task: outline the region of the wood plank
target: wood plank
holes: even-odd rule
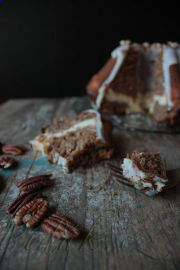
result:
[[[0,261],[1,269],[96,269],[178,269],[180,264],[179,253],[180,247],[179,222],[180,204],[179,187],[153,198],[148,197],[130,187],[119,185],[115,178],[111,176],[107,161],[102,162],[91,168],[79,168],[71,174],[64,174],[58,166],[49,164],[39,155],[35,156],[33,152],[28,145],[28,141],[40,132],[41,127],[50,123],[53,119],[58,118],[66,114],[75,114],[73,105],[77,98],[56,100],[38,99],[8,101],[0,106],[0,141],[7,142],[24,143],[30,150],[23,156],[19,158],[19,165],[16,169],[5,172],[0,171],[6,185],[0,193]],[[69,241],[53,239],[44,234],[39,227],[33,230],[26,230],[24,226],[16,227],[11,219],[5,213],[10,202],[17,196],[18,192],[15,184],[21,179],[42,172],[52,172],[56,184],[42,193],[49,198],[50,209],[57,209],[72,218],[86,232],[81,239],[74,241]],[[116,147],[116,154],[111,162],[115,164],[120,164],[120,154],[130,152],[134,150],[158,151],[162,153],[166,160],[168,169],[179,168],[180,152],[180,135],[155,134],[151,133],[121,131],[114,129],[114,143]]]

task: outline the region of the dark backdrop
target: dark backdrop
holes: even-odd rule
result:
[[[158,41],[162,42],[167,40],[180,41],[178,7],[170,1],[158,5],[158,1],[110,1],[107,3],[104,1],[60,0],[57,2],[52,0],[46,1],[36,1],[0,0],[0,97],[51,96],[53,97],[85,94],[85,86],[91,75],[99,69],[108,57],[112,49],[117,46],[120,39],[131,39],[138,42],[149,41]]]

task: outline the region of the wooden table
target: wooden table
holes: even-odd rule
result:
[[[58,166],[47,163],[45,158],[34,154],[28,143],[35,135],[39,134],[41,127],[45,126],[55,119],[67,114],[75,114],[74,105],[78,98],[54,100],[45,99],[11,100],[0,106],[0,141],[8,143],[20,143],[25,145],[30,149],[25,155],[18,157],[18,166],[10,170],[0,170],[1,179],[0,206],[0,269],[18,270],[25,269],[84,269],[124,269],[180,269],[180,187],[172,189],[158,196],[150,198],[130,187],[119,184],[111,175],[107,161],[102,162],[95,166],[87,169],[79,168],[71,174],[64,174]],[[41,231],[40,227],[31,230],[21,226],[17,228],[14,224],[13,219],[6,214],[7,207],[19,193],[16,184],[22,178],[51,171],[55,180],[55,185],[42,193],[48,197],[51,210],[56,208],[74,220],[84,231],[83,237],[75,241],[70,241],[54,239],[49,237]],[[160,152],[165,156],[168,169],[180,167],[180,135],[160,134],[124,131],[114,129],[114,141],[118,154],[125,153],[135,149]],[[120,158],[117,153],[110,163],[118,164]]]

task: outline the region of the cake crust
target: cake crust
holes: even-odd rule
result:
[[[160,153],[146,153],[134,151],[130,156],[128,153],[127,157],[131,159],[134,165],[135,164],[141,171],[151,173],[152,175],[156,175],[159,177],[166,179],[166,172],[164,166],[162,166],[162,162],[161,158]]]

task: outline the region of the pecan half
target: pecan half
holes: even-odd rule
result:
[[[8,208],[7,211],[8,214],[14,216],[15,216],[18,211],[18,210],[31,201],[36,198],[39,198],[41,195],[39,193],[35,192],[27,192],[23,194],[18,196],[11,204]]]
[[[48,174],[44,175],[39,175],[25,179],[18,183],[17,186],[21,191],[33,191],[38,190],[42,188],[50,186],[53,182],[49,179],[51,176],[51,174]]]
[[[12,167],[15,163],[15,159],[10,157],[4,156],[0,158],[0,168],[8,169],[8,168]]]
[[[79,236],[80,232],[79,228],[75,225],[73,224],[71,220],[62,214],[52,214],[52,215],[42,221],[44,222],[41,223],[41,227],[44,232],[53,237],[60,238],[70,239],[71,238],[76,238]]]
[[[3,145],[2,148],[2,152],[6,154],[17,155],[22,155],[25,151],[25,147],[20,145],[12,144],[6,144],[8,145]]]
[[[48,205],[48,201],[42,198],[38,198],[31,201],[27,204],[20,208],[18,212],[16,214],[14,220],[16,225],[21,225],[22,223],[26,224],[27,229],[28,228],[31,228],[38,224],[45,214],[47,210]]]

